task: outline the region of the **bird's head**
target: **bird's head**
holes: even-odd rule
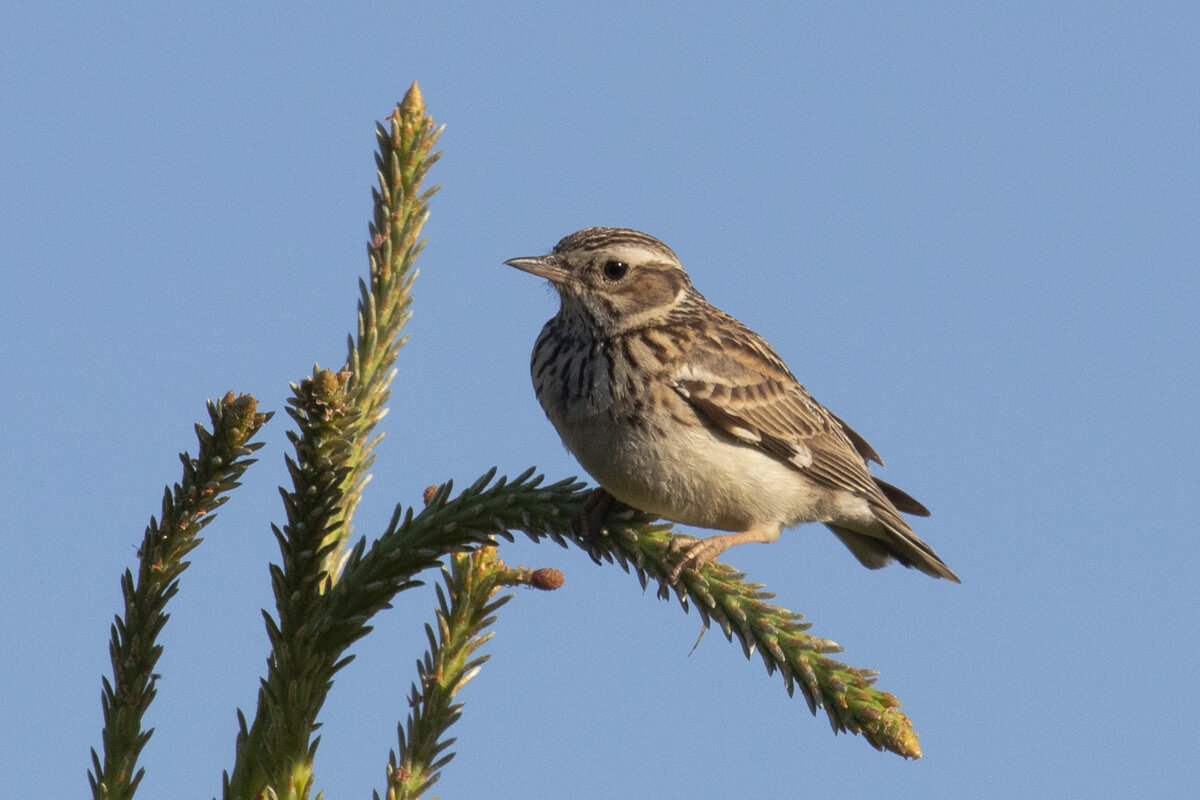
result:
[[[582,230],[563,238],[548,255],[509,259],[505,264],[549,280],[562,298],[563,313],[583,315],[605,333],[614,334],[650,323],[668,312],[695,291],[678,258],[668,246],[651,235],[628,229],[596,227]]]

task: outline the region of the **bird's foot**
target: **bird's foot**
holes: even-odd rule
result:
[[[614,500],[613,496],[602,488],[597,487],[589,495],[584,502],[577,520],[578,532],[584,537],[597,537],[603,534],[604,528],[602,522],[605,515]]]
[[[774,542],[779,536],[781,528],[778,524],[755,524],[743,532],[718,534],[700,540],[689,536],[676,535],[668,548],[668,553],[673,554],[683,550],[685,555],[671,569],[668,576],[670,583],[675,584],[684,569],[698,569],[706,564],[714,563],[720,555],[733,546],[751,542]]]
[[[685,568],[698,570],[706,564],[713,563],[730,545],[725,542],[725,535],[716,535],[702,539],[680,534],[673,536],[666,552],[672,555],[682,552],[683,556],[671,569],[668,575],[669,583],[675,584]]]

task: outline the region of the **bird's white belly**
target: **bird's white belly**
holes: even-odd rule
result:
[[[747,530],[752,524],[771,523],[789,525],[831,518],[831,493],[817,486],[797,470],[753,446],[738,443],[701,425],[669,425],[666,433],[615,422],[607,412],[575,416],[565,425],[553,420],[565,444],[585,468],[611,495],[631,506],[682,524],[732,531]]]

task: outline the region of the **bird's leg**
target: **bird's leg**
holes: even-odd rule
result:
[[[668,552],[676,552],[675,542],[679,541],[685,549],[684,556],[669,572],[669,582],[675,584],[685,568],[697,569],[706,564],[714,562],[723,552],[736,545],[752,542],[770,543],[775,541],[780,537],[781,525],[776,524],[754,525],[742,532],[725,534],[717,534],[700,540],[684,536],[676,536]]]

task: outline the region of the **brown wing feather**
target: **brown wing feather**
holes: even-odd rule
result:
[[[859,434],[836,415],[827,411],[832,418],[839,424],[855,448],[865,461],[872,461],[882,466],[884,465],[881,458],[869,443]]]
[[[744,442],[758,446],[830,488],[848,490],[866,498],[874,505],[890,506],[888,496],[867,471],[865,460],[837,419],[816,402],[798,382],[759,375],[757,383],[750,383],[748,374],[736,376],[736,384],[722,383],[719,377],[695,373],[697,377],[676,379],[677,388],[709,421]]]
[[[916,516],[928,517],[932,514],[925,506],[902,490],[876,477],[872,478],[882,492],[897,509],[906,513]]]

